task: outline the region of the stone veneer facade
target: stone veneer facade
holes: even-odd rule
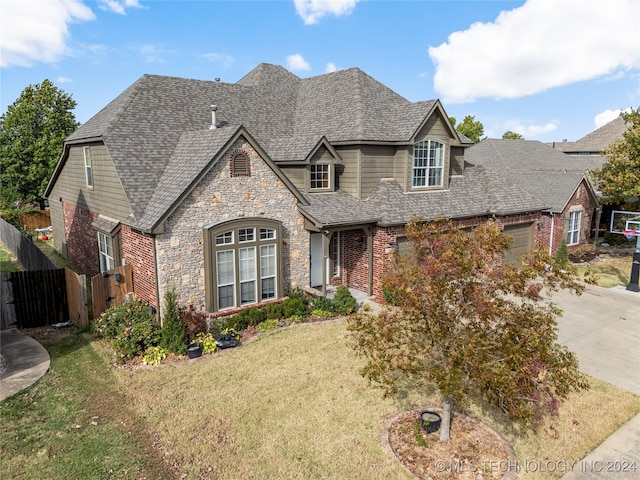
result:
[[[282,256],[279,264],[283,271],[285,290],[287,286],[303,288],[309,284],[309,234],[304,227],[304,220],[296,208],[297,199],[249,143],[240,139],[230,148],[228,153],[202,178],[196,187],[166,221],[163,233],[156,236],[156,254],[158,269],[158,289],[161,300],[165,292],[174,284],[179,297],[179,304],[191,304],[200,309],[205,308],[205,275],[203,237],[203,230],[205,226],[222,221],[252,217],[274,219],[283,223]],[[251,173],[247,176],[230,176],[230,157],[240,149],[250,158]]]

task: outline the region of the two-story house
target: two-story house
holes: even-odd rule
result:
[[[49,201],[56,248],[90,276],[125,263],[132,265],[135,294],[157,306],[165,291],[174,285],[182,301],[218,315],[285,296],[288,287],[313,288],[325,294],[329,286],[341,284],[382,298],[381,278],[390,253],[405,246],[404,225],[414,214],[428,220],[446,216],[469,228],[491,218],[515,238],[506,262],[534,246],[543,203],[505,178],[480,166],[465,165],[464,151],[471,143],[454,130],[439,100],[410,102],[357,68],[301,79],[280,66],[261,64],[235,84],[148,75],[143,76],[69,137],[46,192]]]

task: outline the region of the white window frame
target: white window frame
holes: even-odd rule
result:
[[[582,218],[582,210],[569,211],[569,218],[567,230],[567,246],[576,245],[580,243],[580,237]]]
[[[94,186],[93,181],[92,164],[90,147],[86,146],[83,149],[86,184],[88,188],[93,189]]]
[[[101,232],[97,232],[98,242],[99,261],[100,267],[100,272],[102,273],[106,272],[115,268],[115,259],[114,250],[113,237],[112,237]]]
[[[412,188],[442,187],[444,183],[445,144],[435,140],[424,140],[414,144],[413,150],[412,171]]]
[[[310,164],[310,190],[312,191],[329,190],[331,187],[331,165],[324,163],[320,163],[316,164]]]

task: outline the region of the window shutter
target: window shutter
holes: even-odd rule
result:
[[[581,212],[581,222],[580,239],[580,243],[585,243],[588,239],[588,219],[586,213],[583,209]]]
[[[568,243],[568,236],[570,217],[570,212],[566,211],[564,217],[564,222],[562,236],[562,240],[566,243]]]

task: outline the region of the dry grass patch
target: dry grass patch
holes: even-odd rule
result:
[[[580,264],[576,265],[579,275],[583,275],[586,270],[588,269],[595,273],[597,278],[597,285],[606,288],[611,288],[617,286],[626,286],[629,282],[631,273],[632,259],[632,250],[629,255],[619,256],[612,256],[606,255],[595,259],[587,264]]]
[[[343,320],[289,327],[272,332],[238,348],[177,365],[167,365],[152,369],[118,370],[116,375],[133,409],[147,422],[155,446],[162,451],[166,462],[186,478],[305,478],[348,479],[409,478],[397,461],[382,445],[383,428],[392,414],[421,405],[439,404],[438,397],[411,392],[397,399],[382,399],[380,390],[371,387],[358,373],[362,365],[348,345]],[[480,407],[471,407],[467,413],[484,420],[510,440],[519,460],[579,460],[640,409],[640,398],[594,379],[592,389],[574,396],[561,407],[560,419],[549,423],[537,434],[517,432],[500,413],[483,414]],[[517,478],[545,478],[538,473],[521,472]],[[560,478],[558,473],[547,478]]]

